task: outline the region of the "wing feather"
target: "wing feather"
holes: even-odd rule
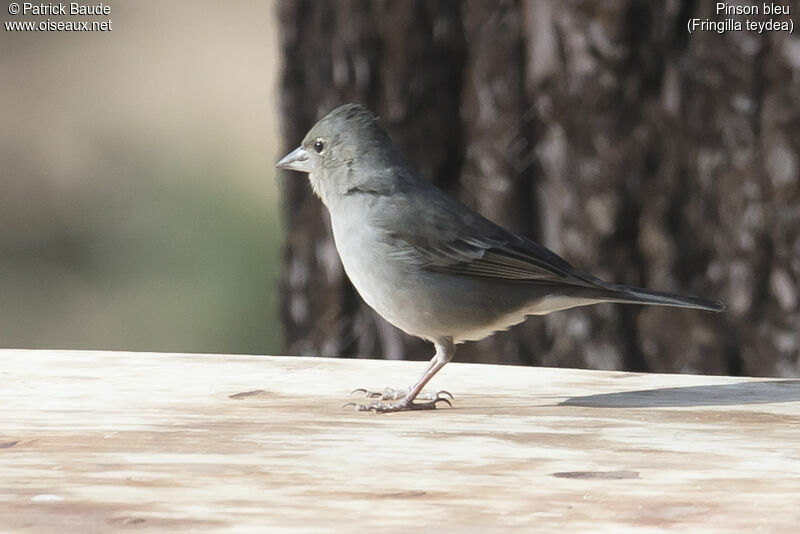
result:
[[[404,195],[393,195],[382,202],[376,216],[377,222],[397,244],[396,253],[420,262],[423,268],[435,272],[537,283],[557,283],[593,287],[603,286],[603,282],[576,269],[565,260],[545,247],[529,239],[516,235],[472,211],[429,184],[422,184],[415,175],[397,182]],[[396,221],[404,221],[401,226]]]

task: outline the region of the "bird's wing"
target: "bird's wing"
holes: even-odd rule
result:
[[[394,237],[408,244],[423,261],[423,268],[436,272],[523,282],[548,283],[556,283],[597,288],[606,284],[599,280],[574,268],[565,260],[543,246],[517,235],[505,231],[494,235],[485,236],[459,237],[448,241],[441,240],[421,239],[407,233],[396,233]]]
[[[433,271],[511,280],[549,282],[564,282],[574,278],[561,262],[551,257],[547,250],[533,243],[524,241],[516,236],[511,235],[507,238],[485,237],[458,238],[451,241],[416,247],[417,252],[427,260],[425,268]]]
[[[437,272],[525,282],[558,283],[591,287],[603,286],[603,282],[573,267],[565,260],[545,247],[528,239],[510,232],[486,219],[427,184],[423,194],[405,194],[400,201],[401,205],[390,203],[382,214],[383,228],[391,237],[404,246],[398,248],[399,254],[412,254],[421,263],[423,268]],[[396,220],[402,220],[404,224],[396,224]]]

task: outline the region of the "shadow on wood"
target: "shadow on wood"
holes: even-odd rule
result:
[[[740,405],[794,402],[800,401],[800,380],[777,380],[758,382],[744,382],[733,384],[727,384],[662,388],[572,397],[560,405],[612,408],[660,407],[687,407]]]

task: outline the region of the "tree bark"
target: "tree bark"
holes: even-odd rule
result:
[[[788,32],[686,32],[688,18],[716,19],[714,4],[675,0],[658,3],[630,0],[599,2],[530,0],[489,3],[480,1],[316,2],[296,0],[280,4],[284,59],[282,116],[287,150],[297,145],[314,121],[339,104],[355,100],[372,109],[413,164],[429,179],[490,219],[547,245],[575,265],[608,280],[720,298],[730,305],[726,314],[651,307],[601,305],[532,318],[507,332],[458,348],[457,360],[651,371],[800,376],[800,46]],[[326,212],[302,177],[284,176],[287,241],[282,293],[287,350],[293,354],[428,359],[433,350],[389,325],[365,306],[347,281],[335,252]]]

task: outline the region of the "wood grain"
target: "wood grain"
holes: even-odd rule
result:
[[[456,397],[454,409],[382,415],[360,413],[340,408],[354,387],[407,386],[422,369],[420,362],[214,355],[104,352],[0,350],[0,532],[183,532],[350,531],[390,532],[434,528],[454,532],[487,530],[617,532],[789,532],[800,523],[800,381],[680,375],[664,375],[466,364],[449,364],[430,386],[449,389]]]

